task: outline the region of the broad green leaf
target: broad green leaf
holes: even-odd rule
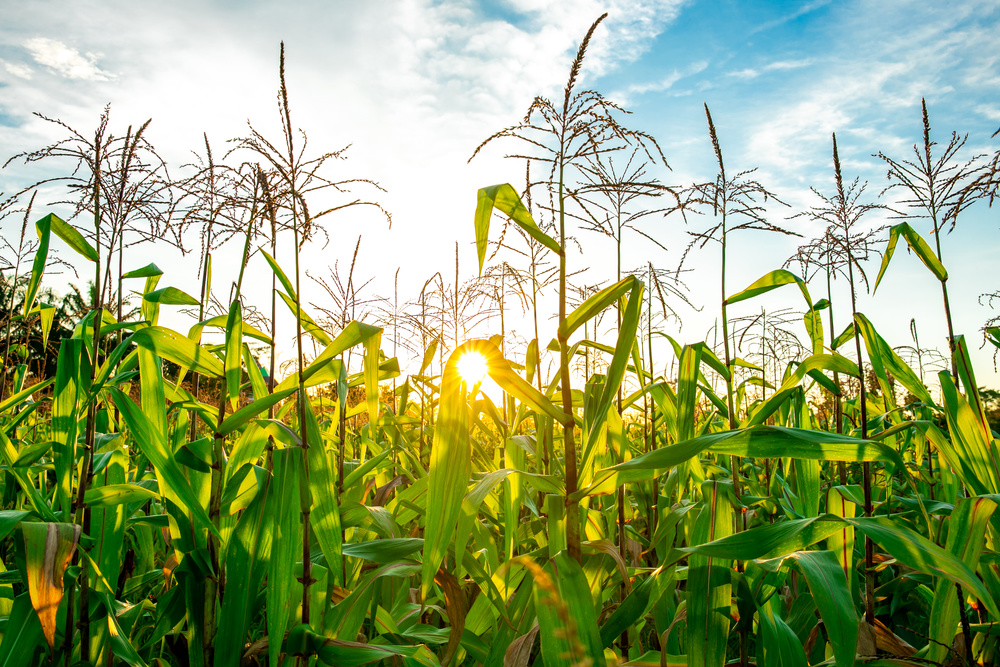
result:
[[[986,545],[985,538],[990,519],[997,507],[997,497],[982,497],[962,498],[950,515],[946,549],[964,563],[973,572],[977,569],[981,555]],[[949,656],[949,649],[958,630],[959,614],[959,605],[954,582],[942,578],[935,582],[933,599],[929,619],[929,639],[927,660],[944,663]]]
[[[949,372],[942,370],[939,374],[945,408],[945,415],[951,437],[951,442],[934,442],[946,456],[956,471],[977,495],[1000,493],[1000,451],[991,433],[984,428],[981,420],[966,398],[959,392]],[[933,437],[936,429],[927,427],[924,433]]]
[[[214,534],[218,532],[184,474],[159,430],[155,428],[149,419],[130,398],[117,389],[110,389],[112,398],[140,450],[155,468],[162,493],[166,486],[202,526]]]
[[[12,608],[5,627],[2,641],[0,641],[0,667],[23,667],[27,665],[37,664],[35,657],[38,652],[44,637],[38,614],[33,609],[29,593],[25,592],[14,599]]]
[[[302,493],[302,502],[313,504],[310,516],[310,525],[314,532],[336,582],[343,586],[342,577],[343,567],[342,540],[343,534],[337,495],[333,491],[335,487],[335,476],[312,406],[302,391],[296,399],[305,403],[306,431],[309,446],[307,450],[308,482],[308,494]]]
[[[904,238],[908,246],[934,275],[940,281],[945,281],[949,278],[946,270],[925,240],[905,221],[891,227],[889,241],[882,259],[880,270],[872,292],[876,292],[879,285],[891,260],[900,236]]]
[[[633,277],[629,285],[627,305],[623,310],[616,348],[607,372],[607,377],[594,413],[595,419],[590,428],[583,458],[585,468],[594,451],[611,409],[623,381],[630,355],[633,349],[641,313],[643,289],[643,284]]]
[[[829,551],[800,551],[787,556],[794,561],[805,578],[814,601],[822,619],[833,649],[837,667],[853,667],[858,638],[858,616],[854,607],[848,582],[835,554]]]
[[[543,569],[531,562],[525,561],[534,576],[534,602],[538,618],[541,655],[547,667],[568,667],[579,664],[606,665],[593,601],[585,574],[579,564],[563,549]]]
[[[934,401],[916,373],[906,364],[877,332],[869,320],[862,313],[855,313],[855,319],[858,331],[864,341],[874,370],[882,388],[883,395],[891,396],[893,391],[888,379],[888,374],[894,378],[922,402],[928,405],[933,405]]]
[[[844,571],[847,581],[853,581],[855,568],[854,549],[854,528],[847,524],[843,524],[840,529],[828,536],[826,545],[828,550],[834,554],[839,564]],[[855,516],[857,506],[847,499],[844,487],[837,486],[829,489],[827,496],[827,512],[841,518],[851,518]]]
[[[282,292],[278,292],[278,296],[282,299],[291,312],[293,316],[297,315],[302,328],[321,344],[328,346],[332,343],[332,340],[326,332],[311,318],[305,310],[296,305],[294,298],[289,296]]]
[[[228,313],[209,318],[197,323],[189,330],[188,337],[195,341],[200,340],[201,332],[206,328],[211,327],[225,330],[227,326],[229,316]],[[271,338],[267,334],[244,321],[243,324],[243,333],[244,337],[253,338],[267,344],[271,344]]]
[[[781,386],[753,411],[741,426],[746,427],[764,424],[769,417],[788,399],[806,376],[819,371],[834,371],[858,378],[859,373],[857,365],[849,359],[839,354],[828,355],[824,354],[810,356],[796,366],[794,370],[783,382]]]
[[[225,370],[221,361],[207,350],[190,339],[172,330],[157,326],[151,326],[136,331],[130,338],[131,342],[153,352],[161,357],[206,376],[220,378],[224,375]]]
[[[982,582],[959,557],[943,549],[916,532],[886,517],[844,519],[899,561],[910,568],[933,576],[942,577],[953,583],[962,585],[966,593],[977,597],[994,618],[1000,617],[1000,609]]]
[[[163,305],[182,305],[195,306],[199,305],[198,300],[185,292],[177,288],[170,286],[149,292],[143,295],[143,299],[152,303],[157,303]]]
[[[303,370],[302,380],[307,383],[312,376],[329,364],[336,361],[339,356],[349,349],[357,345],[365,343],[374,337],[379,336],[383,329],[352,320],[332,341],[327,337],[326,348]],[[275,387],[276,392],[298,385],[298,373],[293,373]]]
[[[421,589],[422,599],[427,599],[431,585],[454,535],[463,499],[466,494],[471,468],[472,450],[470,440],[471,415],[467,400],[467,387],[458,370],[458,360],[471,344],[467,343],[454,352],[447,361],[442,376],[438,415],[431,447],[428,480]]]
[[[219,435],[227,435],[243,426],[258,415],[284,400],[296,392],[297,387],[291,387],[265,396],[241,408],[225,419],[215,430]]]
[[[86,259],[92,262],[98,261],[98,253],[77,229],[66,222],[59,217],[53,214],[49,214],[42,220],[47,220],[50,226],[51,232],[54,233],[76,252]],[[35,225],[37,226],[41,221]]]
[[[35,253],[32,264],[32,271],[24,293],[22,314],[27,315],[33,308],[47,263],[50,240],[51,215],[44,217],[35,224],[39,240],[39,245]]]
[[[231,409],[235,411],[239,401],[241,381],[242,360],[243,328],[242,308],[239,300],[234,300],[231,305],[226,327],[224,371],[226,382],[226,392],[228,396]]]
[[[682,551],[729,560],[750,560],[779,558],[791,553],[805,549],[825,539],[842,528],[840,521],[820,519],[822,518],[796,519],[761,525],[739,533],[729,534],[715,540],[680,549]]]
[[[813,306],[811,298],[804,280],[790,271],[783,269],[779,269],[766,274],[737,294],[726,298],[725,304],[730,305],[760,295],[787,284],[797,284],[808,305],[810,311]]]
[[[730,626],[731,584],[730,560],[712,556],[693,554],[689,559],[688,577],[686,590],[688,627],[686,643],[689,667],[721,667],[725,664],[727,641]],[[733,510],[727,483],[709,481],[702,486],[703,504],[701,512],[695,522],[691,538],[691,544],[701,544],[714,541],[731,534],[734,526]]]
[[[140,278],[146,278],[162,276],[163,274],[162,270],[154,263],[151,263],[143,267],[126,272],[121,276],[123,279]]]
[[[159,494],[147,488],[135,484],[123,483],[90,488],[85,492],[84,501],[88,506],[97,507],[109,507],[124,504],[142,502],[158,499]]]
[[[622,296],[634,290],[636,286],[640,286],[640,295],[642,283],[634,276],[628,276],[622,280],[602,290],[588,298],[572,312],[567,315],[565,320],[559,324],[558,335],[560,340],[567,340],[578,328],[604,310],[617,303]]]
[[[484,264],[488,241],[489,230],[493,209],[498,209],[506,215],[516,224],[538,242],[558,255],[562,255],[562,250],[557,241],[540,230],[514,188],[509,184],[499,184],[479,189],[475,219],[475,228],[480,274]]]
[[[705,435],[661,448],[598,472],[592,485],[580,494],[609,493],[625,482],[652,479],[669,468],[679,465],[705,451],[751,458],[795,458],[825,461],[884,461],[893,463],[900,470],[905,468],[897,452],[880,443],[828,432],[776,426],[755,426],[748,428]]]
[[[269,563],[268,584],[266,591],[267,617],[267,629],[269,637],[283,637],[288,626],[293,606],[292,594],[293,584],[293,571],[297,556],[301,551],[301,541],[300,508],[302,503],[300,481],[303,477],[304,464],[302,448],[294,447],[274,451],[272,455],[274,470],[273,490],[268,499],[274,519],[272,551]],[[268,646],[269,664],[277,665],[281,646],[279,641]]]
[[[64,512],[64,516],[69,516],[72,494],[72,474],[76,464],[79,411],[78,405],[81,392],[81,355],[83,351],[83,340],[70,338],[60,342],[51,421],[52,437],[55,442],[53,449],[55,455],[56,479],[56,494],[59,502],[58,507]]]
[[[260,251],[283,287],[288,297],[294,302],[296,292],[292,283],[274,258],[266,251],[261,248]]]
[[[655,570],[632,590],[601,626],[600,631],[603,647],[608,648],[626,631],[644,617],[667,590],[668,586],[674,581],[675,571],[674,566],[661,566]]]
[[[271,487],[268,482],[241,516],[228,543],[225,560],[227,580],[236,584],[227,587],[220,611],[218,629],[214,642],[214,665],[222,667],[239,667],[246,640],[246,636],[255,620],[253,614],[254,602],[265,575],[269,570],[272,543],[274,518],[269,506],[268,497]]]

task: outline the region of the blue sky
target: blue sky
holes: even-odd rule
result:
[[[295,2],[70,2],[59,0],[6,5],[0,30],[0,158],[61,138],[56,128],[31,116],[36,110],[86,132],[109,102],[113,129],[153,117],[149,137],[177,172],[206,132],[216,145],[247,133],[247,121],[270,137],[279,130],[275,102],[278,44],[285,39],[294,122],[306,130],[316,151],[352,145],[337,174],[376,179],[388,192],[379,199],[394,216],[391,230],[376,216],[358,211],[330,221],[331,245],[311,255],[310,266],[348,262],[359,232],[364,232],[358,273],[375,277],[370,293],[391,294],[394,268],[400,266],[401,298],[410,299],[434,270],[453,271],[455,241],[459,242],[463,280],[475,274],[472,216],[478,186],[523,179],[523,166],[501,157],[516,146],[497,144],[467,165],[474,147],[493,132],[518,121],[535,95],[559,97],[577,44],[594,18],[608,11],[588,53],[580,86],[596,89],[633,112],[626,122],[657,137],[673,170],[654,173],[662,182],[681,185],[712,176],[712,157],[702,105],[711,106],[728,167],[759,169],[754,175],[791,206],[773,209],[773,219],[810,236],[820,231],[813,225],[783,219],[816,203],[809,186],[828,192],[832,185],[830,133],[837,131],[846,176],[867,179],[873,198],[885,185],[883,166],[873,152],[902,158],[920,138],[920,98],[927,97],[935,139],[944,143],[952,130],[969,133],[968,152],[994,152],[1000,142],[990,136],[1000,126],[999,7],[992,1],[951,2],[861,1],[766,2],[651,0],[548,2],[517,0],[484,3],[455,1]],[[995,273],[999,211],[979,207],[970,211],[944,243],[958,330],[979,344],[978,329],[993,313],[979,303],[979,294],[1000,289]],[[911,344],[907,324],[916,317],[923,345],[944,343],[939,286],[915,258],[900,254],[878,295],[859,304],[893,345]],[[703,311],[683,310],[685,325],[668,324],[668,332],[686,341],[701,340],[716,316],[718,287],[716,251],[692,254],[691,299]],[[735,291],[782,264],[795,249],[796,240],[749,234],[739,238],[728,289]],[[679,219],[649,219],[645,226],[670,252],[627,238],[627,263],[675,266],[689,237]],[[604,240],[580,231],[584,256],[572,258],[589,283],[607,281],[613,274]],[[162,248],[152,251],[171,267],[164,281],[196,292],[194,260]],[[0,191],[13,192],[47,171],[15,164],[0,172]],[[997,385],[986,350],[978,355],[981,380]],[[800,307],[794,294],[764,302],[769,308]]]

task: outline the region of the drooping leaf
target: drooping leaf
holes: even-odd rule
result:
[[[478,192],[477,206],[475,216],[475,227],[480,274],[485,260],[490,223],[494,207],[506,215],[516,224],[538,242],[559,255],[563,253],[557,241],[540,230],[514,188],[509,184],[500,184],[481,188]]]
[[[811,311],[813,306],[812,301],[805,282],[802,278],[785,269],[778,269],[764,275],[742,291],[726,299],[725,304],[730,305],[760,295],[787,284],[797,284]]]
[[[921,261],[935,276],[939,281],[945,281],[948,277],[947,271],[938,259],[934,252],[924,239],[906,221],[891,227],[889,241],[882,259],[880,270],[872,292],[876,292],[879,285],[891,260],[900,237],[904,238],[910,250],[914,252]]]

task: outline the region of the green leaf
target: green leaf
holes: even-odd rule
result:
[[[689,667],[721,667],[725,664],[726,652],[730,623],[731,589],[730,561],[723,558],[694,554],[689,559],[688,578],[686,591],[687,603],[687,652]],[[702,486],[703,507],[695,523],[691,538],[692,544],[700,544],[714,541],[731,534],[734,526],[733,510],[727,483],[709,481]]]
[[[243,426],[251,420],[272,406],[276,405],[297,391],[296,386],[281,391],[277,391],[273,394],[268,394],[261,398],[240,409],[225,419],[215,430],[220,435],[227,435]]]
[[[567,315],[564,321],[560,323],[558,330],[559,339],[565,341],[580,327],[599,313],[617,303],[622,296],[634,290],[636,286],[640,286],[640,295],[642,283],[634,276],[629,276],[617,283],[603,289],[590,297],[582,304]]]
[[[267,251],[260,249],[261,254],[262,254],[281,284],[285,291],[287,296],[291,298],[292,302],[294,303],[296,293],[293,285],[275,259]]]
[[[888,379],[889,373],[924,404],[933,405],[934,401],[916,373],[906,364],[877,332],[869,320],[862,313],[855,313],[855,320],[858,332],[864,341],[874,370],[881,386],[884,396],[891,396],[893,391]]]
[[[22,667],[26,665],[37,664],[35,657],[39,647],[44,637],[38,615],[32,607],[31,601],[28,593],[23,593],[14,599],[12,608],[0,644],[0,667]]]
[[[1000,609],[984,585],[961,559],[952,553],[943,549],[916,532],[886,517],[843,519],[864,534],[903,564],[915,570],[934,576],[942,577],[963,587],[966,593],[977,597],[994,618],[1000,617]]]
[[[598,493],[609,493],[624,482],[648,480],[658,476],[660,472],[683,463],[704,451],[753,458],[795,458],[825,461],[889,461],[902,470],[904,466],[898,452],[880,443],[828,432],[776,426],[755,426],[749,428],[704,435],[653,451],[600,471],[591,487],[580,492],[583,496]]]
[[[331,491],[335,488],[335,478],[312,406],[303,392],[298,395],[298,400],[305,402],[306,429],[309,446],[307,452],[308,478],[308,495],[303,494],[303,502],[313,502],[310,524],[315,533],[320,546],[335,580],[342,585],[343,560],[342,551],[342,529],[337,495]]]
[[[514,188],[509,184],[501,184],[481,188],[478,192],[477,206],[475,216],[475,228],[480,274],[484,265],[488,241],[488,235],[493,209],[497,208],[534,239],[558,255],[563,254],[558,242],[540,230]]]
[[[256,619],[253,614],[254,602],[268,569],[271,556],[273,519],[267,499],[271,486],[268,482],[241,516],[231,537],[226,551],[225,564],[227,579],[238,585],[227,587],[220,611],[218,630],[214,642],[215,653],[214,664],[220,667],[236,667],[240,665],[246,636]]]
[[[152,303],[157,303],[163,305],[181,305],[196,306],[200,304],[196,298],[177,288],[170,286],[149,292],[143,295],[143,299]]]
[[[726,298],[725,304],[730,305],[763,294],[787,284],[797,284],[805,299],[810,311],[813,306],[811,298],[804,280],[790,271],[783,269],[779,269],[766,274],[737,294]]]
[[[946,550],[957,557],[973,572],[977,569],[981,555],[986,544],[985,539],[989,521],[997,507],[997,497],[980,496],[960,499],[949,517]],[[926,656],[928,660],[940,663],[946,662],[959,622],[959,604],[954,583],[945,579],[940,579],[935,582],[933,599],[929,619],[929,642]]]
[[[531,568],[535,578],[534,597],[536,611],[538,618],[541,655],[547,667],[567,667],[580,664],[589,659],[589,664],[605,666],[605,661],[594,604],[586,577],[580,565],[564,550],[560,552],[542,569],[535,566]]]
[[[583,468],[587,467],[587,462],[593,454],[611,409],[620,389],[626,370],[630,355],[633,349],[641,313],[643,289],[643,284],[631,276],[632,280],[629,284],[629,296],[627,304],[623,311],[615,350],[600,397],[594,412],[595,418],[590,428],[583,458]]]
[[[853,667],[858,638],[858,616],[854,607],[848,582],[835,554],[829,551],[801,551],[789,555],[788,559],[793,560],[806,580],[811,594],[822,619],[833,649],[837,667]]]
[[[438,416],[431,447],[427,494],[421,592],[423,599],[427,599],[431,585],[453,537],[470,476],[472,452],[469,435],[471,419],[466,386],[458,371],[458,360],[470,344],[466,343],[449,357],[443,371]]]
[[[22,314],[26,315],[32,310],[48,260],[47,256],[50,242],[50,215],[43,218],[36,223],[36,229],[39,240],[39,245],[35,253],[32,264],[32,270],[28,284],[25,289]]]
[[[162,271],[155,263],[151,263],[143,267],[126,272],[122,275],[122,279],[159,277],[163,275]]]
[[[81,357],[83,350],[83,340],[70,338],[60,341],[51,423],[52,437],[55,442],[54,448],[56,473],[56,494],[59,502],[58,506],[68,517],[71,504],[72,492],[72,476],[77,456],[77,445],[79,413],[78,405],[81,393]]]
[[[363,559],[382,564],[389,563],[403,559],[421,550],[423,546],[423,538],[394,538],[392,539],[381,539],[358,543],[345,544],[343,548],[344,555]]]
[[[140,450],[155,468],[161,491],[165,493],[165,487],[169,489],[202,526],[217,536],[218,532],[184,474],[162,435],[132,400],[118,389],[110,389],[112,398]]]
[[[935,276],[940,281],[946,281],[948,277],[947,271],[938,259],[934,252],[924,239],[905,221],[890,228],[890,238],[883,257],[879,273],[873,289],[873,294],[877,289],[893,255],[900,236],[905,239],[909,247],[923,263]]]
[[[234,300],[231,305],[226,328],[224,372],[226,381],[226,392],[228,396],[231,409],[235,410],[239,400],[241,381],[242,337],[243,322],[241,305],[238,300]]]
[[[333,342],[328,334],[308,315],[305,310],[296,305],[295,299],[283,293],[279,292],[278,294],[284,302],[291,312],[293,316],[297,315],[303,329],[321,344],[328,346]]]
[[[123,504],[144,502],[150,500],[159,499],[159,494],[147,488],[133,484],[125,483],[123,484],[114,484],[91,488],[85,492],[84,501],[86,505],[93,507],[109,507]]]
[[[301,527],[300,522],[301,492],[300,481],[303,477],[303,453],[300,447],[275,450],[272,455],[274,470],[274,491],[270,494],[271,512],[274,517],[273,540],[266,593],[267,617],[267,629],[269,637],[283,637],[288,627],[292,609],[293,571],[297,556],[301,551]],[[268,646],[269,664],[277,665],[281,647],[281,642],[272,642]]]
[[[808,548],[842,529],[842,522],[813,517],[804,519],[796,519],[761,525],[739,533],[730,534],[715,540],[680,549],[682,551],[731,560],[750,560],[779,558],[791,553]]]
[[[205,348],[197,344],[190,339],[172,330],[157,326],[150,326],[136,331],[130,338],[131,342],[153,352],[161,357],[206,376],[220,378],[226,373],[222,362]]]
[[[98,253],[77,229],[66,222],[54,214],[49,214],[42,220],[47,220],[50,226],[51,231],[55,234],[80,255],[91,262],[98,262]],[[41,221],[35,225],[37,227]]]

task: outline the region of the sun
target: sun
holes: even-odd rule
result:
[[[469,385],[477,384],[482,382],[487,373],[488,368],[486,359],[484,355],[477,351],[472,350],[464,352],[457,362],[457,370],[461,378]]]

